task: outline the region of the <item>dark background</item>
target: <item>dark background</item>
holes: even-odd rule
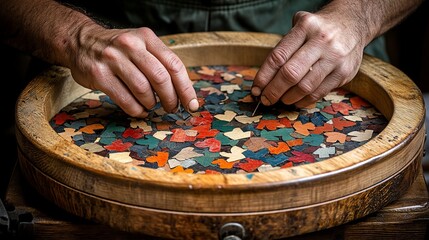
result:
[[[16,162],[16,142],[14,132],[15,118],[14,120],[15,103],[19,94],[31,78],[47,65],[35,63],[32,58],[7,46],[0,44],[0,76],[3,89],[1,96],[2,104],[1,145],[2,156],[0,158],[0,198],[4,198],[8,180],[12,172],[13,167]],[[429,4],[426,0],[421,7],[414,13],[386,34],[389,55],[391,59],[391,63],[410,77],[422,91],[428,102],[429,100]],[[429,180],[429,156],[426,156],[423,161],[423,167]],[[426,117],[426,125],[429,123],[428,117]]]

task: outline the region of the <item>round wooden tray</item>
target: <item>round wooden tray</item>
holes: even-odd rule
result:
[[[140,233],[165,238],[193,238],[216,239],[223,230],[230,228],[245,232],[245,236],[257,239],[280,238],[311,232],[335,226],[360,218],[378,210],[404,193],[414,180],[422,158],[425,135],[424,119],[425,111],[421,92],[407,76],[391,65],[369,56],[364,56],[363,62],[357,75],[345,88],[367,100],[390,121],[382,132],[365,144],[341,155],[319,162],[269,172],[246,174],[225,174],[219,175],[172,173],[146,168],[134,168],[100,156],[85,150],[59,136],[49,125],[49,120],[65,106],[89,91],[74,82],[68,69],[55,66],[29,83],[17,101],[16,120],[19,160],[24,175],[41,194],[62,208],[73,214],[126,231]],[[277,35],[258,33],[213,32],[205,33],[179,34],[161,37],[163,41],[174,50],[187,66],[215,65],[226,64],[258,66],[281,37]]]

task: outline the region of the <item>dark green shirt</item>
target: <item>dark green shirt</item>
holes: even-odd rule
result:
[[[73,0],[75,3],[90,2],[92,3],[84,3],[90,12],[95,12],[95,16],[118,27],[138,27],[145,26],[151,28],[158,36],[169,34],[188,32],[223,31],[245,31],[275,33],[283,35],[289,31],[292,26],[292,18],[296,12],[302,10],[310,12],[315,12],[328,2],[327,0],[116,0],[107,2],[103,1],[79,1]],[[385,45],[384,38],[381,37],[376,39],[365,48],[365,52],[382,59],[388,61]],[[95,4],[102,4],[106,7],[101,8]]]

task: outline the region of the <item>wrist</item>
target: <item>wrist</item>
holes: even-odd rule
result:
[[[59,31],[61,34],[56,39],[56,45],[57,47],[56,52],[58,53],[56,61],[61,65],[70,68],[77,65],[79,63],[79,59],[83,53],[87,54],[90,47],[96,44],[96,39],[92,37],[95,32],[101,32],[104,28],[85,15],[77,11],[71,10],[68,24],[63,25]]]
[[[372,18],[372,16],[367,16],[369,12],[365,11],[360,11],[357,9],[364,9],[364,6],[357,6],[362,4],[360,1],[338,0],[337,1],[333,1],[317,13],[323,15],[324,15],[326,19],[336,19],[335,21],[342,26],[342,28],[349,32],[347,35],[354,38],[362,47],[362,49],[367,45],[375,38],[380,35],[380,28]]]

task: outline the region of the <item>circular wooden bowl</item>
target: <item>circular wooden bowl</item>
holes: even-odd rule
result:
[[[333,227],[365,216],[378,210],[404,193],[414,180],[420,167],[425,136],[424,121],[425,110],[421,92],[407,76],[391,65],[366,55],[357,75],[345,88],[367,100],[390,121],[382,132],[365,144],[341,155],[319,162],[273,171],[248,174],[228,174],[218,175],[173,173],[144,168],[131,167],[100,156],[85,150],[65,140],[50,127],[49,120],[64,107],[82,95],[90,91],[75,83],[67,68],[55,67],[31,81],[17,100],[16,118],[19,162],[25,177],[42,195],[70,213],[126,231],[140,233],[165,238],[194,238],[215,239],[219,237],[219,231],[231,226],[245,231],[245,236],[260,239],[287,237]],[[259,66],[281,37],[277,35],[258,33],[214,32],[171,35],[162,37],[163,41],[174,50],[187,66],[230,64]]]

